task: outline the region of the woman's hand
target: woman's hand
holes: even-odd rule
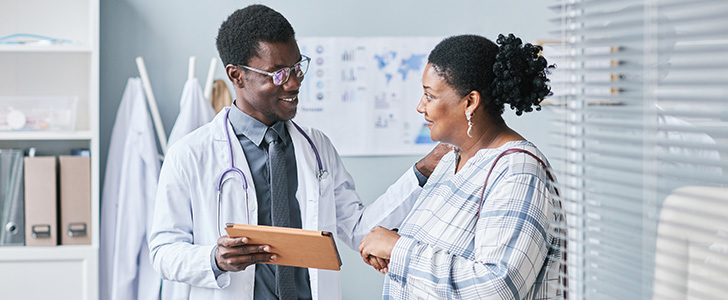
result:
[[[396,231],[389,230],[381,226],[377,226],[371,230],[371,231],[362,241],[359,248],[360,254],[365,263],[369,264],[382,273],[386,273],[388,264],[393,248],[400,237]]]
[[[365,262],[366,263],[373,267],[379,272],[385,275],[388,271],[388,266],[389,260],[387,260],[374,256],[370,255],[365,258],[363,258]]]

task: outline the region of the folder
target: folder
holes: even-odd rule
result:
[[[91,244],[91,202],[90,179],[90,158],[78,156],[59,156],[60,207],[60,245],[72,245]]]
[[[249,244],[263,244],[271,246],[271,253],[275,253],[278,257],[275,264],[309,268],[314,268],[340,271],[341,261],[333,236],[330,232],[305,230],[294,228],[277,227],[258,225],[232,224],[227,224],[226,230],[229,237],[247,237],[249,240]]]
[[[25,230],[27,246],[57,246],[57,220],[56,157],[25,157],[25,220],[26,226]]]
[[[0,149],[0,246],[21,246],[25,244],[25,226],[23,184],[23,150],[17,149]]]

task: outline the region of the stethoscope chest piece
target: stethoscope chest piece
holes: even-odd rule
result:
[[[318,172],[318,176],[317,176],[319,181],[323,181],[323,180],[328,178],[329,174],[326,170],[322,169],[321,168]]]

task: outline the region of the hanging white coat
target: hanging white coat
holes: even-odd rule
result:
[[[122,98],[113,129],[108,157],[101,203],[101,223],[100,276],[101,298],[130,300],[137,299],[158,299],[162,280],[152,268],[148,256],[147,233],[151,225],[152,210],[155,197],[160,164],[152,123],[146,108],[146,103],[140,78],[130,78]]]
[[[184,136],[212,120],[215,115],[213,108],[204,95],[197,78],[191,78],[185,83],[180,101],[180,111],[168,138],[167,147],[169,147]]]
[[[210,258],[218,237],[218,230],[224,233],[225,223],[245,223],[249,215],[251,224],[257,224],[257,199],[250,172],[241,146],[230,124],[225,122],[226,108],[219,113],[213,121],[181,139],[168,151],[160,176],[153,224],[149,242],[153,265],[164,279],[179,281],[192,285],[189,299],[253,299],[255,268],[254,264],[242,272],[226,272],[216,279],[213,273]],[[379,225],[389,228],[398,227],[413,205],[421,189],[411,168],[376,201],[365,208],[356,193],[354,183],[329,139],[317,129],[304,128],[319,151],[324,168],[329,174],[318,180],[318,164],[313,150],[302,134],[289,121],[286,125],[293,142],[297,166],[298,188],[296,195],[301,210],[303,229],[336,232],[338,243],[344,243],[357,250],[361,240],[374,226]],[[313,299],[341,299],[339,271],[309,269],[311,288]],[[225,126],[231,134],[235,166],[241,169],[247,178],[249,203],[246,208],[242,179],[229,173],[222,194],[221,221],[217,220],[217,204],[216,191],[220,175],[232,165]]]

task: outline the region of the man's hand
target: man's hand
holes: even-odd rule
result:
[[[386,260],[375,256],[369,255],[368,257],[364,258],[363,258],[365,262],[366,263],[373,267],[379,272],[385,275],[388,271],[388,266],[389,260]]]
[[[369,264],[382,273],[386,273],[389,259],[393,248],[400,237],[396,231],[389,230],[381,226],[377,226],[371,230],[371,231],[362,241],[359,248],[360,254],[365,263]]]
[[[447,153],[452,150],[452,145],[440,143],[435,147],[424,157],[416,163],[416,167],[418,171],[428,178],[432,173],[442,157]]]
[[[239,238],[231,238],[227,236],[223,236],[218,239],[215,255],[216,262],[219,269],[225,271],[240,271],[245,269],[250,265],[263,262],[274,262],[277,255],[270,253],[270,245],[254,245],[248,244],[249,240],[245,237]]]

